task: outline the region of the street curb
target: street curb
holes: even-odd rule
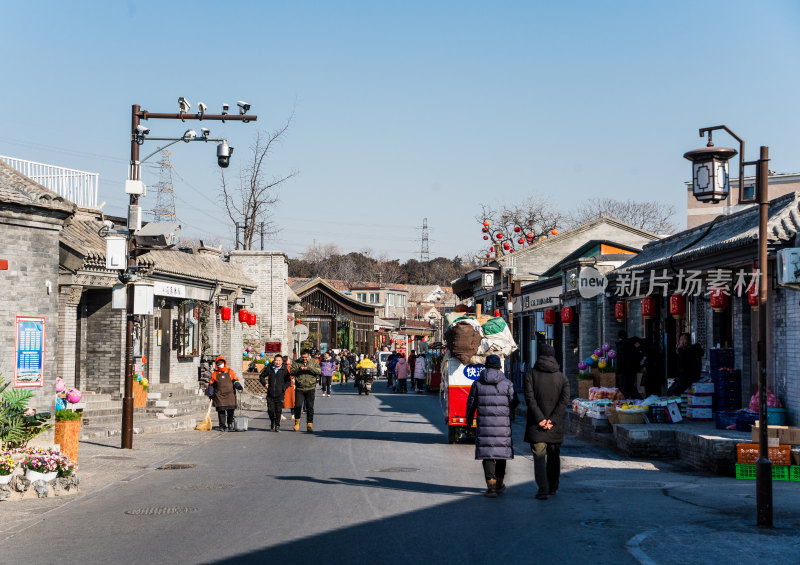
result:
[[[91,500],[97,496],[110,490],[122,484],[131,482],[163,465],[172,461],[178,458],[208,442],[218,438],[222,434],[217,434],[188,447],[168,457],[150,465],[146,468],[131,474],[116,481],[108,484],[96,491],[83,497],[76,498],[58,507],[48,511],[17,526],[3,533],[4,537],[0,537],[0,542],[5,542],[20,533],[52,517],[57,516],[70,509],[75,505]]]

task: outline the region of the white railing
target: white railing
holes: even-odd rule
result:
[[[61,167],[0,155],[0,159],[16,170],[38,183],[81,207],[97,207],[99,174]]]

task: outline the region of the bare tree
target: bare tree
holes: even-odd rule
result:
[[[481,212],[475,219],[482,224],[482,230],[486,247],[485,253],[496,256],[501,256],[505,254],[522,248],[527,245],[533,245],[542,239],[555,234],[565,221],[565,215],[559,210],[547,199],[536,196],[530,196],[518,205],[501,205],[496,208],[486,204],[481,204]]]
[[[275,224],[272,219],[274,207],[279,200],[277,192],[282,184],[299,174],[295,169],[282,176],[268,176],[266,161],[277,144],[283,141],[294,116],[293,112],[281,127],[271,132],[259,132],[251,148],[251,162],[240,170],[238,186],[231,186],[222,169],[221,176],[221,184],[223,201],[229,217],[234,226],[242,225],[235,247],[247,250],[252,249],[256,233],[261,234],[262,230],[265,236],[274,236],[277,231]]]
[[[673,233],[677,230],[671,220],[676,212],[673,206],[658,201],[640,202],[629,200],[621,201],[609,198],[597,198],[584,201],[569,213],[568,223],[571,228],[603,216],[612,218],[635,227],[657,234],[664,235]]]

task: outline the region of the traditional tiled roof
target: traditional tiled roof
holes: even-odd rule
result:
[[[222,261],[220,257],[206,254],[190,254],[175,250],[150,250],[140,255],[137,261],[138,265],[150,274],[152,273],[216,283],[226,283],[252,289],[257,288],[257,283],[249,279],[238,265]],[[105,271],[105,262],[106,244],[104,238],[97,233],[103,225],[99,213],[91,211],[79,211],[75,216],[74,221],[63,229],[60,236],[61,244],[72,249],[83,257],[85,270]]]
[[[759,220],[759,206],[753,206],[734,214],[719,217],[713,221],[645,245],[641,252],[623,265],[617,270],[648,269],[668,264],[671,257],[673,262],[698,258],[755,244],[758,240]],[[800,231],[800,192],[793,192],[770,201],[769,205],[767,234],[770,244],[790,243]]]
[[[27,206],[70,212],[76,208],[73,203],[54,192],[37,183],[0,160],[0,201]]]

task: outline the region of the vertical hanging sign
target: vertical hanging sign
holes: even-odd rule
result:
[[[45,347],[45,317],[28,317],[16,316],[16,323],[15,361],[14,370],[14,387],[43,387],[43,370]]]

